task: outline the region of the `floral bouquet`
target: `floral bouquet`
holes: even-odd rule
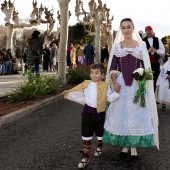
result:
[[[139,102],[140,99],[140,105],[141,107],[145,107],[146,106],[145,102],[146,86],[146,80],[152,80],[153,78],[153,72],[150,68],[147,70],[142,69],[144,68],[139,68],[137,69],[133,72],[132,77],[136,78],[134,79],[138,81],[139,81],[139,87],[135,94],[134,99],[133,97],[133,101],[135,104]]]
[[[167,77],[167,78],[169,82],[169,90],[170,88],[170,78]],[[166,74],[170,75],[170,70],[167,70]]]

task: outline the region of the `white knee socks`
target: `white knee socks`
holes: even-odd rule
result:
[[[136,147],[130,147],[131,151],[131,155],[136,156],[137,156],[137,151]],[[128,153],[129,149],[129,147],[124,147],[122,151],[122,152],[127,153]]]
[[[124,147],[122,151],[122,152],[127,153],[128,153],[129,147]]]
[[[137,149],[135,147],[131,147],[131,156],[137,156]]]

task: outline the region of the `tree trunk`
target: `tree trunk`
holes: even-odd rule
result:
[[[100,50],[101,46],[100,48],[101,44],[101,20],[100,22],[98,18],[97,17],[99,16],[97,16],[95,22],[95,54],[96,62],[100,62],[101,58],[101,48]]]
[[[60,9],[60,25],[61,31],[60,35],[59,50],[59,60],[58,65],[59,63],[58,68],[58,77],[64,82],[62,83],[66,83],[66,60],[67,50],[68,34],[68,19],[69,15],[68,11],[68,7],[70,0],[58,0],[59,5]]]
[[[110,36],[109,34],[109,41],[108,45],[109,53],[110,53],[112,47],[113,41],[113,36],[112,32]]]
[[[5,25],[7,26],[7,40],[6,49],[10,49],[9,48],[13,50],[13,35],[14,31],[13,24],[9,24]]]

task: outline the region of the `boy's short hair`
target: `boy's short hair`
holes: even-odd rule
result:
[[[103,73],[104,75],[104,65],[101,63],[95,63],[90,65],[90,69],[94,69],[92,70],[96,69],[99,69],[102,75]]]

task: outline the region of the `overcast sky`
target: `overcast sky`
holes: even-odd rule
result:
[[[153,27],[153,31],[154,31],[157,37],[161,38],[166,35],[170,35],[170,0],[160,0],[162,1],[156,0],[103,0],[101,1],[106,4],[110,9],[110,15],[115,17],[114,18],[113,22],[112,27],[114,30],[118,30],[120,21],[124,18],[129,17],[134,21],[135,26],[138,31],[140,30],[144,31],[145,27],[145,26],[150,25]],[[32,9],[32,0],[15,0],[14,5],[15,5],[15,9],[19,12],[20,19],[23,21],[28,21],[30,13],[31,13]],[[37,0],[38,6],[39,8],[41,1],[47,7],[55,9],[54,12],[54,17],[56,21],[57,19],[57,11],[59,10],[58,1],[56,0]],[[74,12],[75,8],[76,0],[70,0],[69,6],[72,16],[71,16],[69,21],[69,25],[73,25],[78,22]],[[4,25],[5,23],[4,19],[5,17],[4,13],[0,10],[0,25]],[[87,12],[88,12],[88,4],[89,0],[84,0],[84,7]],[[40,28],[45,30],[47,27],[45,23],[42,27]],[[56,30],[58,21],[56,22],[54,30]]]

